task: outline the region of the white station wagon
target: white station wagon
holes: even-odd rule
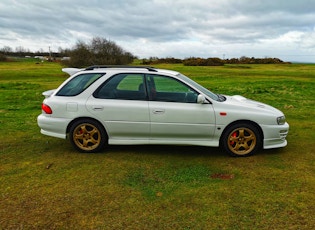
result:
[[[286,137],[288,133],[289,127],[282,112],[268,105],[238,96],[223,96],[212,92],[185,76],[177,72],[149,67],[115,66],[93,66],[85,69],[67,68],[62,70],[71,75],[58,89],[44,92],[45,98],[42,105],[42,113],[38,117],[38,123],[42,134],[64,139],[69,138],[74,147],[81,152],[99,152],[108,144],[113,145],[143,145],[148,144],[161,145],[191,145],[221,147],[232,156],[247,156],[251,155],[261,148],[266,149],[283,147],[287,145]]]

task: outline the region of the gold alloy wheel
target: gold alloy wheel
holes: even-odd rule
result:
[[[233,152],[236,155],[245,155],[250,153],[255,147],[257,143],[257,138],[255,134],[251,129],[243,127],[239,127],[241,128],[234,129],[229,135],[227,140],[228,142],[228,147],[232,153]]]
[[[75,128],[73,132],[73,142],[74,142],[76,146],[85,151],[90,151],[95,149],[100,145],[101,141],[101,134],[98,128],[95,126],[91,124],[87,123],[82,123]]]

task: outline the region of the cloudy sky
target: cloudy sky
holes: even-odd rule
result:
[[[243,56],[260,58],[269,57],[277,57],[285,61],[315,62],[315,0],[302,0],[296,1],[284,0],[127,0],[0,0],[0,49],[7,45],[15,51],[15,48],[21,46],[32,51],[47,50],[58,51],[58,47],[65,48],[72,48],[78,40],[88,42],[94,37],[100,37],[108,39],[140,58],[155,57],[173,57],[177,58],[196,57],[209,57],[230,58]]]

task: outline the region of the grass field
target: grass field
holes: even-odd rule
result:
[[[84,154],[76,152],[68,141],[40,135],[35,118],[41,113],[42,91],[55,88],[66,79],[67,75],[61,72],[61,66],[56,63],[37,63],[31,62],[22,62],[0,63],[0,131],[0,229],[315,229],[315,91],[315,65],[294,64],[290,65],[230,65],[219,67],[187,67],[180,65],[159,65],[158,67],[180,71],[215,92],[232,95],[239,94],[271,105],[283,111],[290,126],[287,148],[262,151],[252,157],[244,158],[232,158],[217,148],[165,146],[112,146],[98,154]]]

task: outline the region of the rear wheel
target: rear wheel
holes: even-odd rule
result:
[[[107,139],[107,137],[106,133],[101,125],[97,122],[93,120],[89,119],[85,120],[81,120],[77,121],[71,126],[70,131],[70,141],[75,148],[81,152],[89,153],[101,151],[106,143]]]
[[[259,131],[254,125],[245,123],[238,123],[240,124],[235,124],[228,128],[224,133],[222,139],[222,145],[225,150],[232,156],[249,156],[253,154],[260,148],[262,143],[262,139]]]

